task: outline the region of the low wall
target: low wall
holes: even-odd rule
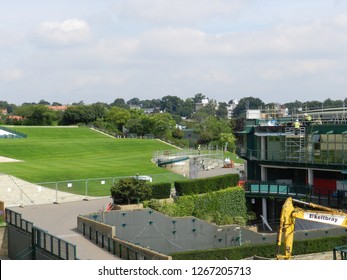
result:
[[[137,204],[121,205],[115,205],[113,206],[113,210],[131,211],[134,210],[143,209],[143,204],[141,203]]]
[[[146,259],[155,260],[167,260],[172,259],[171,257],[137,245],[120,239],[116,237],[116,227],[99,222],[82,216],[78,216],[77,221],[77,225],[78,231],[82,233],[86,237],[90,240],[95,242],[98,245],[122,259],[133,260],[142,260]]]

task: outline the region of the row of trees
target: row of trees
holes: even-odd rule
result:
[[[224,145],[228,143],[229,149],[233,150],[235,146],[234,132],[242,129],[244,114],[247,109],[272,108],[280,105],[276,104],[265,104],[261,99],[252,97],[242,98],[234,109],[234,115],[232,119],[228,119],[227,103],[211,100],[197,111],[195,106],[207,97],[198,92],[194,97],[183,100],[176,96],[166,96],[161,99],[143,100],[133,98],[127,101],[121,98],[117,98],[110,104],[100,102],[86,105],[82,101],[72,104],[64,111],[55,111],[46,105],[57,106],[63,105],[57,102],[52,103],[42,100],[37,103],[23,103],[20,107],[0,100],[0,109],[7,109],[8,115],[2,115],[2,122],[8,124],[43,125],[74,125],[78,124],[93,125],[116,135],[126,136],[131,133],[140,136],[150,135],[171,141],[178,142],[182,145],[186,145],[187,141],[182,140],[184,136],[183,132],[176,125],[182,125],[193,130],[198,136],[198,144],[207,144]],[[299,108],[309,108],[343,106],[347,100],[339,100],[335,101],[328,99],[323,102],[314,101],[302,103],[298,101],[281,105],[288,108],[290,112]],[[138,108],[142,109],[153,108],[153,112],[148,114]],[[22,117],[20,118],[9,118],[9,114]]]
[[[234,149],[235,145],[232,122],[227,119],[227,113],[226,106],[220,106],[213,100],[199,110],[191,113],[189,118],[179,115],[181,111],[179,98],[168,96],[161,100],[161,106],[149,114],[138,108],[134,109],[123,100],[117,99],[111,104],[97,103],[86,105],[81,102],[75,104],[67,107],[65,111],[56,111],[47,106],[49,103],[42,101],[38,104],[26,103],[21,106],[17,106],[12,108],[10,115],[20,116],[22,118],[10,118],[4,115],[2,121],[7,124],[28,125],[92,125],[116,136],[127,137],[134,134],[139,137],[150,136],[173,142],[178,145],[185,146],[191,144],[209,144],[223,146],[228,142],[229,149]],[[193,129],[195,135],[199,135],[197,141],[184,139],[184,132],[179,128],[183,127]],[[199,95],[198,101],[205,97]],[[8,108],[4,102],[3,107]],[[139,100],[132,100],[136,102]]]
[[[197,93],[194,97],[188,98],[184,100],[176,96],[167,95],[160,99],[142,100],[136,97],[126,101],[122,98],[117,98],[111,104],[97,102],[96,105],[108,108],[115,106],[126,109],[129,109],[134,106],[137,106],[143,109],[155,108],[159,111],[163,111],[175,115],[183,117],[191,118],[195,112],[196,104],[200,102],[207,97],[201,93]],[[314,109],[334,107],[341,107],[347,104],[347,97],[343,100],[333,100],[329,98],[322,102],[318,101],[307,101],[303,102],[296,100],[292,102],[282,104],[274,103],[265,103],[259,98],[249,97],[245,97],[240,99],[233,112],[234,117],[237,118],[243,115],[247,109],[261,109],[272,108],[276,106],[282,106],[286,108],[291,112],[302,109]],[[0,108],[7,109],[8,113],[14,113],[18,107],[22,107],[33,105],[42,105],[61,106],[62,104],[58,102],[49,102],[41,99],[38,103],[24,103],[20,106],[14,104],[10,104],[5,101],[0,101]],[[210,110],[220,118],[225,118],[227,115],[227,106],[233,102],[233,100],[229,100],[229,102],[218,102],[210,98],[209,102]],[[72,106],[85,105],[83,101],[71,103]]]

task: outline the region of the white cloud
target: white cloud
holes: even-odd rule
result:
[[[306,60],[302,60],[294,62],[292,67],[289,71],[294,75],[298,76],[309,75],[314,75],[326,72],[334,68],[335,64],[332,60],[322,59],[308,60],[304,59]]]
[[[24,35],[17,32],[5,30],[0,29],[0,48],[10,48],[18,45],[24,42]]]
[[[6,82],[16,81],[20,79],[22,76],[22,74],[20,70],[18,69],[5,69],[7,70],[0,71],[0,80]]]
[[[347,28],[347,16],[346,14],[342,14],[337,16],[333,19],[333,22],[338,26],[342,28]]]
[[[114,9],[120,18],[131,19],[137,21],[144,21],[148,23],[174,24],[178,24],[180,25],[190,23],[195,23],[198,21],[204,21],[216,18],[226,18],[237,14],[249,1],[243,0],[214,0],[211,4],[210,0],[160,0],[119,0],[114,5]]]
[[[70,19],[60,22],[45,22],[40,25],[38,32],[39,35],[42,40],[47,43],[65,46],[66,45],[74,44],[88,41],[90,37],[90,28],[87,22],[79,19]]]

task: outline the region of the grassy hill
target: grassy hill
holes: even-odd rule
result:
[[[143,175],[168,173],[168,171],[158,167],[150,161],[155,150],[169,150],[173,148],[156,140],[134,139],[116,139],[104,135],[85,127],[80,128],[48,127],[15,127],[15,130],[28,135],[28,138],[16,139],[0,139],[0,156],[3,156],[24,161],[22,162],[0,163],[0,173],[9,174],[31,182],[50,182],[81,179],[88,178],[97,178],[123,176],[132,176],[138,174]],[[173,174],[172,176],[180,177],[179,175]]]

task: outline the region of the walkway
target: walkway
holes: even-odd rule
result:
[[[102,211],[111,200],[111,198],[101,198],[88,201],[68,202],[60,204],[55,204],[37,205],[21,207],[8,207],[12,210],[22,214],[22,218],[34,223],[35,226],[48,231],[48,233],[52,234],[69,242],[77,246],[77,259],[88,260],[115,260],[119,258],[97,246],[82,235],[77,230],[77,215]]]
[[[22,214],[22,218],[31,222],[37,227],[47,230],[49,233],[61,238],[77,246],[77,257],[80,259],[105,260],[109,259],[113,260],[118,258],[97,246],[81,235],[77,230],[77,216],[81,214],[86,214],[100,211],[105,209],[106,205],[111,201],[111,197],[98,198],[94,198],[84,202],[85,196],[71,194],[64,192],[57,192],[53,189],[42,187],[5,174],[0,174],[0,200],[5,202],[5,207]],[[55,204],[57,196],[59,204]]]
[[[51,204],[58,201],[59,203],[64,202],[79,201],[83,200],[85,196],[78,195],[65,192],[57,191],[54,189],[44,187],[16,178],[16,177],[4,174],[0,174],[0,200],[4,202],[6,207],[13,206],[26,206],[30,205]]]

